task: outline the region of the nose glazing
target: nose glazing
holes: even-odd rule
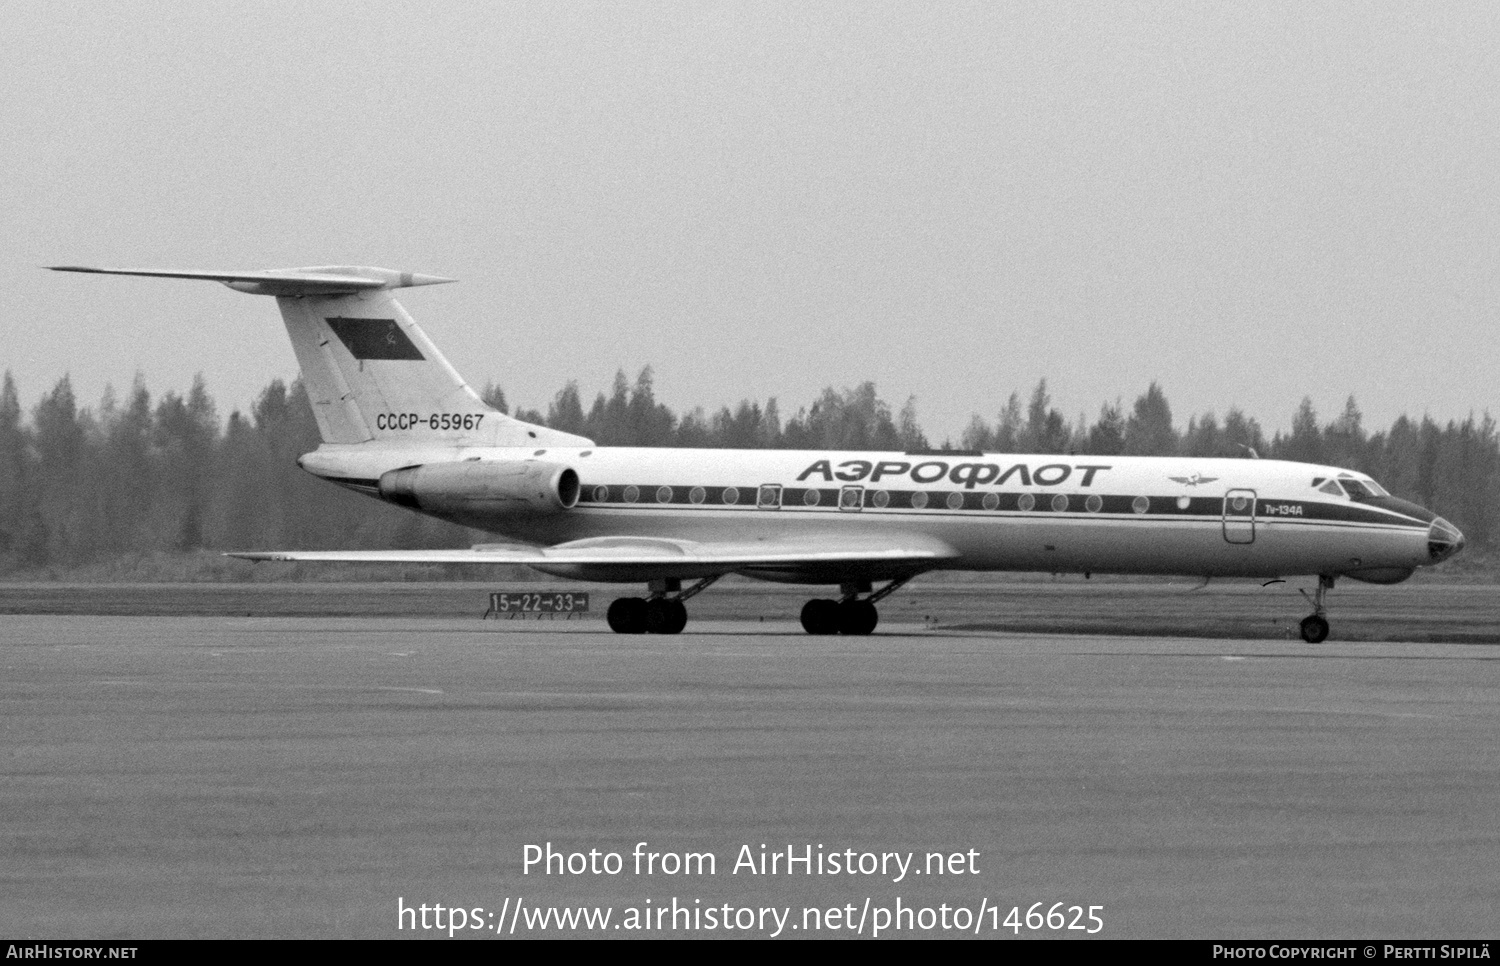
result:
[[[1439,517],[1433,521],[1429,528],[1428,549],[1431,560],[1435,563],[1448,559],[1462,550],[1466,542],[1465,538],[1459,530],[1446,520]]]

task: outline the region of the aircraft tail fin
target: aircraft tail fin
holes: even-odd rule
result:
[[[509,418],[482,401],[449,363],[391,293],[392,289],[444,283],[452,279],[368,267],[336,266],[267,271],[221,272],[123,269],[54,266],[61,271],[218,281],[239,292],[275,296],[300,366],[320,432],[326,443],[356,444],[375,440],[503,446],[547,445],[562,446],[591,445],[588,439]]]

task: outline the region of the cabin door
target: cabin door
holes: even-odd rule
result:
[[[1255,537],[1255,518],[1256,496],[1255,491],[1246,489],[1232,489],[1225,494],[1223,509],[1223,534],[1226,541],[1237,544],[1252,544]]]

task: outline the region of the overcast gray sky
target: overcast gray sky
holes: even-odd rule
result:
[[[826,387],[872,380],[896,407],[911,394],[930,437],[957,436],[973,412],[992,418],[1009,393],[1045,377],[1068,418],[1160,381],[1178,417],[1237,404],[1270,428],[1285,428],[1304,394],[1330,419],[1353,393],[1375,426],[1406,412],[1447,419],[1494,407],[1500,290],[1500,5],[1489,3],[575,3],[31,3],[6,3],[0,153],[0,335],[27,406],[68,371],[85,404],[143,372],[153,393],[186,389],[201,370],[224,415],[296,365],[272,302],[203,283],[61,276],[35,267],[55,263],[229,269],[348,263],[455,276],[461,284],[413,291],[403,301],[473,385],[496,379],[514,403],[541,407],[571,377],[589,398],[624,370],[654,364],[658,397],[677,410],[776,396],[789,413]]]

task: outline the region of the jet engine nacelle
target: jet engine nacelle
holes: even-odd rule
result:
[[[437,514],[532,515],[549,514],[573,508],[581,495],[577,471],[559,464],[532,460],[517,461],[473,461],[427,464],[392,470],[381,476],[378,484],[380,496],[390,502]]]

